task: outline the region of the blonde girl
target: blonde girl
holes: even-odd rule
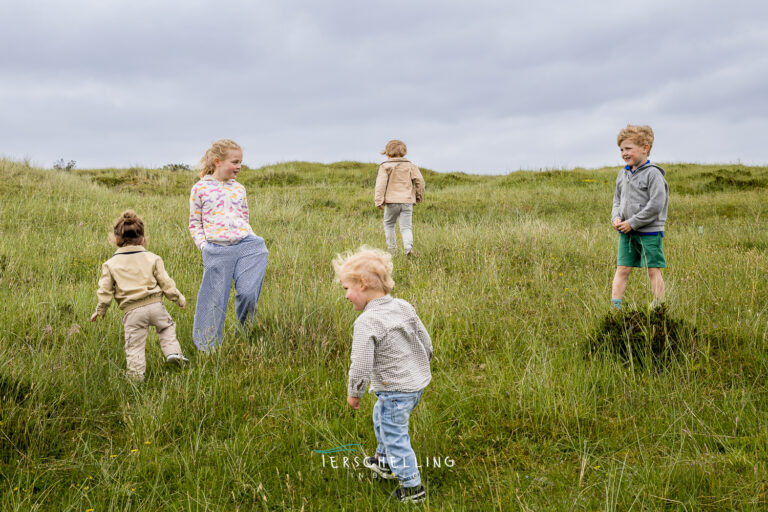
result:
[[[211,351],[221,344],[231,284],[234,279],[236,293],[235,302],[236,313],[240,322],[244,323],[256,313],[268,259],[268,252],[263,238],[256,236],[249,223],[249,210],[244,186],[236,181],[242,162],[242,149],[235,141],[223,138],[213,143],[199,163],[200,179],[192,188],[190,198],[189,230],[197,247],[202,251],[204,269],[202,283],[198,294],[193,329],[193,341],[200,351]]]

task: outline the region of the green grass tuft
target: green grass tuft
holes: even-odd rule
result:
[[[683,352],[691,353],[698,336],[696,328],[688,322],[671,316],[666,305],[662,304],[658,307],[639,309],[624,309],[608,312],[588,337],[587,348],[589,354],[606,354],[616,356],[625,364],[634,367],[641,367],[648,364],[660,366],[667,365]]]

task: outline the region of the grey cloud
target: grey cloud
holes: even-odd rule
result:
[[[591,2],[579,4],[553,0],[528,4],[485,0],[477,2],[313,2],[307,1],[261,2],[243,0],[211,3],[205,1],[4,3],[0,8],[0,18],[14,20],[0,35],[0,46],[14,50],[0,53],[0,111],[5,121],[0,128],[0,152],[41,158],[45,164],[69,151],[94,166],[141,161],[158,163],[190,157],[217,136],[237,136],[253,145],[262,162],[298,158],[328,160],[352,158],[375,159],[386,137],[408,137],[411,149],[430,148],[420,156],[439,170],[454,169],[504,171],[518,166],[579,165],[613,161],[612,133],[631,120],[681,128],[686,123],[728,131],[746,130],[745,120],[765,121],[768,107],[762,89],[768,74],[766,60],[768,7],[759,2]],[[747,136],[735,152],[758,155]],[[446,149],[471,147],[483,156]],[[585,137],[608,137],[590,143]]]

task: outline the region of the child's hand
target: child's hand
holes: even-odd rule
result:
[[[358,410],[360,405],[360,398],[356,397],[348,396],[347,401],[348,405],[354,410]]]
[[[384,209],[384,205],[381,205],[377,206],[378,209],[382,210]]]
[[[98,318],[99,317],[98,313],[93,313],[90,318],[91,323],[92,322],[95,322]]]
[[[619,218],[615,218],[612,223],[613,227],[617,229],[618,231],[618,226],[622,221],[623,220]]]
[[[186,302],[184,305],[180,306],[179,306],[182,310],[186,308]]]
[[[621,232],[625,234],[627,234],[631,232],[632,231],[632,227],[630,225],[627,221],[621,221],[617,224],[616,225],[616,229]]]
[[[630,225],[627,221],[621,221],[616,225],[616,229],[621,232],[626,234],[631,233],[632,229]]]

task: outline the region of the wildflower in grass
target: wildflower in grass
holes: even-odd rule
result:
[[[116,454],[112,454],[111,453],[110,458],[116,458],[117,456]]]
[[[151,441],[145,441],[144,444],[146,445],[150,445],[151,443]]]
[[[92,508],[88,509],[87,508],[85,512],[94,512],[94,509]]]
[[[138,452],[138,449],[133,449],[129,452],[134,453]]]

